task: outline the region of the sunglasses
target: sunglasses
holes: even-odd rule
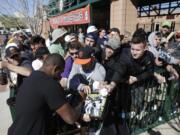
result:
[[[69,54],[73,56],[74,55],[78,55],[78,52],[69,52]]]
[[[16,54],[14,55],[9,58],[14,59],[20,56],[19,55],[19,54]]]

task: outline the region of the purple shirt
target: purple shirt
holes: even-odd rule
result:
[[[68,78],[71,71],[74,60],[73,61],[72,57],[68,57],[65,61],[65,66],[64,71],[61,75],[62,78]]]

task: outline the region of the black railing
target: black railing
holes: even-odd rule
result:
[[[128,129],[131,134],[137,134],[141,132],[145,131],[150,128],[154,127],[180,115],[180,79],[176,80],[169,80],[166,78],[167,82],[159,84],[154,81],[155,80],[151,80],[146,84],[148,85],[138,85],[132,89],[131,90],[131,108],[130,112],[126,113],[125,121],[128,126]],[[168,73],[164,71],[163,73],[161,70],[161,74],[166,75],[164,76],[168,77]],[[180,125],[180,120],[179,123]]]

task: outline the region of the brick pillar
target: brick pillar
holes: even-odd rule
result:
[[[110,28],[115,27],[119,28],[122,34],[126,31],[128,31],[132,33],[135,31],[137,22],[137,11],[133,4],[132,5],[131,0],[115,0],[117,1],[113,1],[111,2],[110,19]]]

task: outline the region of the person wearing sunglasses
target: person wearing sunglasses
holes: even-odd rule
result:
[[[61,74],[62,80],[61,78],[60,83],[65,89],[67,86],[67,82],[69,75],[71,71],[74,60],[78,57],[78,52],[81,47],[81,44],[78,42],[72,42],[68,44],[68,51],[66,55],[65,64],[64,72]]]
[[[18,48],[14,46],[11,46],[7,48],[5,52],[5,58],[7,59],[1,62],[1,66],[8,69],[9,70],[14,72],[23,76],[29,76],[32,70],[31,61],[29,59],[25,59],[24,56],[22,59],[21,54]]]
[[[21,54],[18,48],[14,46],[9,46],[5,51],[5,58],[7,59],[0,62],[0,67],[1,67],[7,70],[8,77],[9,83],[10,93],[10,97],[11,98],[7,99],[7,104],[13,108],[16,102],[16,96],[18,92],[18,89],[21,85],[24,79],[25,78],[31,74],[32,70],[31,61],[29,59],[25,59],[21,57]]]

